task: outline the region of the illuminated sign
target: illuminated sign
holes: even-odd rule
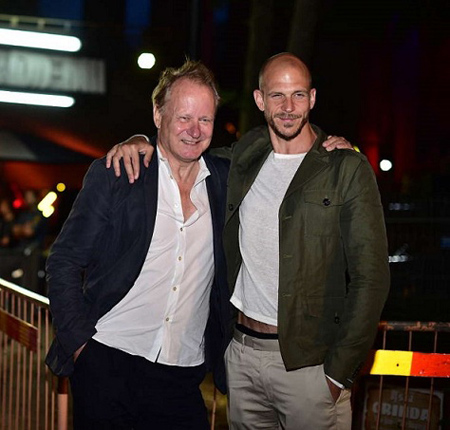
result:
[[[10,87],[36,91],[60,91],[76,93],[104,94],[106,90],[106,79],[105,64],[103,60],[84,58],[77,58],[64,55],[53,55],[17,50],[0,50],[0,84],[4,87]]]

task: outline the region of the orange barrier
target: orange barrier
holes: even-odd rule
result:
[[[441,377],[450,378],[450,354],[426,353],[407,351],[383,350],[377,350],[374,354],[374,359],[370,374],[375,375],[390,375],[405,376],[428,377]]]

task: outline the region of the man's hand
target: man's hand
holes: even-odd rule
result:
[[[330,379],[326,377],[326,380],[328,385],[333,399],[335,403],[338,399],[341,393],[342,389],[331,381]]]
[[[106,160],[106,167],[109,168],[113,165],[115,174],[119,178],[121,174],[120,169],[120,160],[123,159],[125,169],[130,183],[133,183],[139,176],[139,170],[140,166],[139,159],[139,154],[144,154],[144,163],[145,167],[148,167],[154,151],[153,146],[148,141],[146,137],[142,135],[135,135],[124,141],[116,145],[107,153]]]
[[[354,149],[353,147],[345,138],[337,136],[328,136],[327,140],[321,145],[328,151],[331,151],[335,149]]]

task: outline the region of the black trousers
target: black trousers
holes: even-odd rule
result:
[[[207,413],[199,386],[205,375],[204,366],[190,367],[168,366],[150,362],[142,357],[134,356],[92,340],[90,340],[77,359],[74,372],[70,380],[73,399],[74,430],[209,430]]]

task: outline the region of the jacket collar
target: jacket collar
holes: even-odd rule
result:
[[[312,179],[324,169],[330,163],[330,154],[321,144],[326,140],[327,136],[319,127],[312,125],[312,127],[317,136],[312,147],[305,156],[305,158],[294,176],[289,186],[285,196],[286,197],[290,195]]]
[[[245,134],[241,139],[239,143],[239,147],[243,148],[235,165],[236,172],[239,177],[238,182],[241,188],[240,201],[244,198],[254,181],[266,159],[272,150],[272,146],[267,126],[260,126]],[[292,193],[315,176],[326,167],[330,159],[330,154],[322,147],[322,143],[326,140],[327,136],[318,126],[311,125],[317,137],[312,147],[305,157],[300,167],[296,173],[287,191],[286,196]]]

